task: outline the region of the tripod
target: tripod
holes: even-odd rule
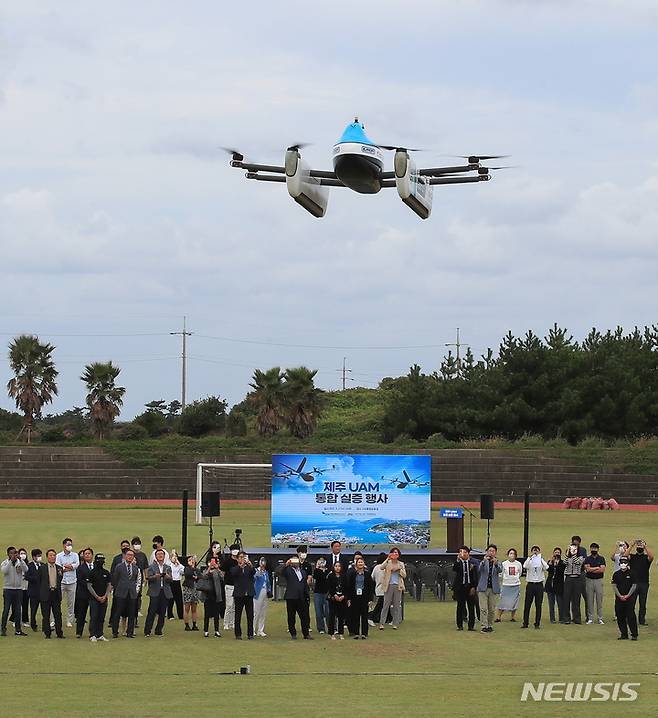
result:
[[[213,518],[211,515],[209,518],[209,541],[208,548],[198,562],[200,564],[206,562],[212,553],[212,548],[214,532],[213,531]]]

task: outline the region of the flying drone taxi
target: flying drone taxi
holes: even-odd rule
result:
[[[244,161],[244,155],[235,149],[223,148],[231,154],[230,166],[246,170],[246,178],[259,181],[286,183],[290,196],[312,215],[319,218],[325,215],[328,202],[329,187],[346,187],[360,194],[374,194],[385,188],[396,188],[401,200],[423,219],[430,217],[434,185],[465,184],[491,180],[490,170],[503,168],[482,166],[481,161],[500,158],[506,155],[483,155],[459,156],[466,160],[465,164],[445,167],[417,168],[409,153],[417,149],[378,144],[369,139],[362,124],[357,117],[346,128],[333,149],[333,171],[311,169],[302,159],[300,151],[305,145],[297,144],[287,147],[284,166],[257,164]],[[385,151],[394,151],[392,172],[385,170]]]

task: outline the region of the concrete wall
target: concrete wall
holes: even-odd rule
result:
[[[197,462],[268,463],[271,457],[256,454],[200,456],[182,456],[155,469],[140,469],[131,467],[97,447],[0,447],[0,499],[20,498],[27,499],[146,499],[179,498],[183,489],[188,489],[194,497]],[[555,459],[543,457],[539,451],[507,453],[494,450],[450,450],[432,451],[432,497],[434,501],[478,501],[481,493],[493,493],[498,501],[521,500],[524,491],[529,490],[534,501],[561,501],[568,495],[615,497],[620,503],[658,504],[658,477],[603,473]],[[207,489],[221,489],[223,499],[270,499],[270,475],[267,469],[240,470],[221,470],[215,478],[207,476]]]

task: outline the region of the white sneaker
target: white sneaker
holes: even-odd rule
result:
[[[209,633],[206,631],[204,631],[204,636],[205,638],[209,637]]]
[[[72,623],[69,621],[67,621],[66,626],[66,627],[70,628],[72,627]]]
[[[99,642],[106,642],[109,640],[103,635],[97,638],[98,643]]]
[[[369,619],[368,620],[368,624],[370,627],[374,627],[376,626],[375,622]]]
[[[138,613],[138,617],[143,617],[143,615],[141,611],[139,612]]]
[[[267,634],[264,632],[259,632],[258,635],[260,637],[267,637]]]
[[[337,639],[336,635],[332,635],[331,638],[331,640],[335,640],[333,641],[337,640]]]
[[[593,623],[592,619],[588,619],[586,622],[587,625],[589,625]]]
[[[97,642],[98,639],[94,636],[91,636],[90,638],[90,642]]]
[[[598,624],[601,625],[605,625],[603,619],[598,619]]]

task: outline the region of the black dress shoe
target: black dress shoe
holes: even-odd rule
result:
[[[14,636],[27,636],[28,634],[22,631],[18,631],[20,632],[15,632]]]
[[[58,634],[57,637],[59,639],[65,639],[66,637],[62,634]]]
[[[6,629],[2,628],[4,629],[0,629],[0,636],[5,637],[7,636],[7,632]]]
[[[51,637],[51,635],[49,634],[44,634],[44,638],[46,639],[50,639]]]
[[[463,631],[463,627],[462,626],[458,626],[456,630],[461,631]]]
[[[473,627],[468,627],[468,629],[467,630],[471,632],[475,631],[475,628]]]
[[[291,634],[290,636],[291,640],[295,640],[297,639],[297,635],[295,634]]]
[[[112,638],[117,639],[119,638],[119,634],[117,633],[113,633],[112,636]]]
[[[638,636],[632,636],[631,639],[632,641],[636,641],[638,640]]]
[[[161,632],[156,631],[155,630],[155,635],[157,636],[161,636],[164,634],[160,631]]]
[[[314,640],[312,636],[308,635],[305,635],[303,638],[306,640]]]

